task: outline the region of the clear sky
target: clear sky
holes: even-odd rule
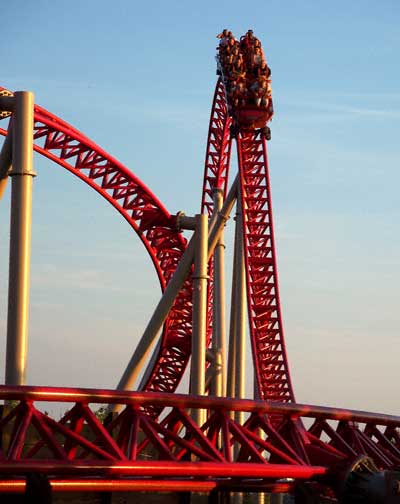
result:
[[[400,309],[399,168],[400,98],[399,33],[400,7],[398,0],[279,1],[248,2],[238,1],[107,1],[15,0],[1,8],[3,14],[0,85],[13,90],[34,90],[37,103],[74,125],[128,167],[151,188],[172,214],[181,209],[190,215],[199,211],[209,112],[216,79],[214,56],[218,33],[227,26],[238,37],[251,27],[261,40],[272,72],[275,112],[269,149],[282,307],[291,372],[298,401],[400,414],[398,401]],[[28,384],[111,387],[115,386],[160,294],[156,278],[143,247],[119,214],[93,191],[59,167],[37,155],[34,188],[31,313]],[[0,204],[0,354],[5,355],[9,214],[9,189]],[[4,377],[4,358],[0,360],[0,374]]]

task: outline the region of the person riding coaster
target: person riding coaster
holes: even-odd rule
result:
[[[272,93],[270,77],[271,71],[266,62],[260,41],[254,35],[252,30],[248,30],[246,34],[238,42],[230,31],[225,29],[216,37],[221,40],[218,47],[217,62],[218,68],[217,72],[221,77],[226,91],[228,110],[238,128],[244,130],[252,130],[260,128],[268,132],[267,122],[271,120],[273,114]]]

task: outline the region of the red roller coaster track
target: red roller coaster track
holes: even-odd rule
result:
[[[153,193],[129,170],[76,129],[39,106],[35,106],[34,123],[34,149],[40,153],[69,171],[94,189],[117,209],[136,232],[146,248],[155,267],[163,291],[186,248],[186,242],[175,228],[173,218]],[[154,371],[145,386],[146,390],[170,392],[174,391],[184,371],[190,355],[191,314],[191,283],[187,282],[177,298],[165,324],[161,348]],[[7,131],[0,128],[0,134],[6,135]]]
[[[211,217],[215,212],[214,197],[216,189],[226,196],[232,145],[236,139],[239,173],[238,193],[242,213],[249,328],[259,401],[178,395],[173,394],[183,375],[191,354],[192,314],[192,279],[188,276],[176,299],[165,323],[159,349],[141,392],[122,392],[98,390],[0,386],[0,400],[8,401],[0,421],[1,444],[0,449],[0,491],[18,492],[25,486],[22,476],[28,472],[46,473],[56,490],[116,490],[201,491],[222,490],[291,491],[299,480],[312,482],[324,493],[329,493],[335,485],[334,474],[346,469],[360,456],[369,457],[380,470],[391,469],[400,463],[400,418],[369,413],[295,404],[285,347],[279,294],[266,140],[263,131],[232,131],[223,82],[218,80],[213,101],[207,142],[201,212]],[[186,249],[186,241],[176,228],[176,220],[144,184],[125,167],[73,127],[37,105],[34,114],[34,149],[72,173],[93,188],[119,211],[139,236],[154,264],[163,291],[166,287]],[[40,411],[38,401],[65,402],[67,411],[60,421]],[[94,413],[94,404],[123,405],[121,412],[103,424]],[[213,269],[211,260],[209,267],[207,318],[207,345],[211,343]],[[206,410],[206,421],[197,426],[191,414],[195,410]],[[234,412],[243,412],[239,420]],[[7,131],[0,128],[0,134],[7,135]]]
[[[237,140],[245,223],[245,238],[250,327],[255,367],[260,396],[271,400],[286,401],[294,400],[284,345],[279,299],[266,149],[266,144],[259,133],[257,138],[247,135],[238,135]],[[185,242],[174,227],[174,220],[159,201],[144,184],[125,167],[77,130],[41,107],[35,106],[34,127],[35,150],[65,168],[85,182],[113,205],[124,217],[140,237],[151,257],[163,290],[174,271],[185,247]],[[144,390],[173,392],[181,379],[190,355],[191,319],[191,282],[187,281],[176,300],[165,325],[159,354],[144,386]],[[211,215],[213,208],[212,194],[215,189],[221,189],[225,195],[229,168],[231,148],[230,121],[227,111],[224,86],[219,79],[215,92],[209,128],[203,188],[202,211]],[[210,287],[209,292],[209,341],[210,337],[212,299]],[[0,134],[7,135],[6,130],[0,128]]]
[[[370,457],[383,470],[400,464],[400,417],[396,417],[363,412],[295,404],[144,392],[120,392],[103,390],[0,386],[0,399],[16,402],[0,420],[3,448],[0,453],[0,490],[19,491],[25,486],[22,476],[28,472],[47,473],[55,490],[105,490],[210,491],[214,489],[265,491],[291,491],[297,481],[311,480],[325,490],[336,483],[331,468],[344,468],[361,455]],[[94,415],[93,404],[107,404],[119,403],[125,406],[122,412],[106,425]],[[36,407],[38,401],[62,402],[67,411],[61,420],[56,420]],[[208,411],[207,421],[199,428],[188,413],[199,408]],[[246,417],[242,424],[231,418],[234,411],[243,411]],[[269,419],[278,416],[283,420],[277,428]],[[165,412],[156,420],[150,412],[161,409]]]

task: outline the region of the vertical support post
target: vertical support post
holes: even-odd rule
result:
[[[244,259],[243,234],[242,205],[241,204],[240,192],[238,188],[238,194],[236,210],[235,247],[235,263],[234,267],[235,277],[235,298],[233,332],[234,342],[234,358],[235,362],[234,369],[234,397],[239,398],[244,398],[245,394],[245,348],[246,326],[246,289]],[[244,422],[244,413],[240,411],[235,411],[234,416],[235,421],[243,425]],[[239,492],[233,494],[233,500],[234,504],[243,504],[243,494]],[[239,447],[236,443],[233,448],[234,458],[238,457]]]
[[[257,498],[256,503],[259,504],[264,504],[269,503],[268,495],[264,492],[260,492],[258,493],[257,494]],[[260,398],[256,374],[254,374],[253,390],[253,394],[254,400],[259,400]],[[259,428],[257,433],[260,438],[264,440],[265,440],[265,434],[262,428]]]
[[[243,224],[241,202],[240,197],[238,197],[236,218],[237,234],[235,237],[236,257],[236,290],[235,323],[235,338],[236,342],[235,347],[235,398],[245,398],[245,352],[246,330],[246,284],[244,258],[243,233]],[[244,418],[244,413],[240,411],[235,411],[235,420],[243,424]]]
[[[236,373],[235,369],[236,363],[236,329],[235,325],[236,321],[236,312],[237,304],[236,300],[237,284],[237,270],[236,266],[237,262],[237,244],[238,236],[237,215],[235,218],[235,235],[233,257],[232,277],[231,296],[230,321],[229,334],[228,360],[227,371],[227,396],[234,398],[235,396],[235,383]]]
[[[24,385],[26,380],[26,369],[28,337],[29,298],[30,276],[31,220],[32,208],[32,182],[35,175],[33,168],[33,145],[34,97],[32,92],[21,91],[15,93],[15,106],[13,118],[12,157],[12,169],[10,173],[12,180],[11,206],[10,248],[8,306],[7,339],[6,362],[6,375],[5,382],[9,385]]]
[[[206,333],[207,299],[207,288],[208,240],[208,217],[204,214],[198,214],[196,217],[196,239],[194,263],[193,286],[193,320],[192,343],[192,354],[190,378],[190,389],[192,394],[197,395],[205,395]],[[203,423],[203,410],[195,409],[192,414],[195,421],[199,426]]]
[[[236,220],[235,232],[234,255],[232,282],[231,309],[228,367],[227,393],[230,397],[241,398],[245,397],[245,348],[246,326],[246,289],[244,259],[243,235],[242,212],[241,208],[240,195],[238,194],[235,220]],[[244,413],[240,411],[235,411],[233,417],[237,422],[243,424],[244,420]],[[232,499],[235,504],[240,504],[243,500],[243,495],[241,492],[232,494]],[[234,457],[237,458],[239,446],[236,443],[233,447]]]
[[[226,357],[225,314],[225,275],[224,266],[225,252],[224,235],[222,231],[221,233],[214,252],[214,271],[213,294],[214,303],[213,304],[213,339],[212,344],[213,348],[214,362],[214,374],[211,386],[211,393],[216,396],[225,396],[226,392]],[[223,202],[223,193],[221,189],[216,189],[213,195],[215,213],[221,210]]]

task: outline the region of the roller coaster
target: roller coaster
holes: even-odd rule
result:
[[[226,66],[219,60],[217,82],[210,116],[200,212],[195,218],[179,213],[173,216],[137,176],[71,125],[39,106],[34,106],[33,149],[86,183],[117,210],[140,238],[153,263],[163,295],[116,390],[62,388],[1,384],[0,398],[4,403],[0,420],[0,492],[23,493],[26,474],[46,474],[53,491],[164,491],[209,493],[211,499],[231,492],[291,493],[297,502],[379,502],[367,499],[376,491],[385,497],[380,502],[399,501],[400,417],[296,403],[285,346],[279,292],[267,148],[268,124],[273,112],[271,96],[258,112],[255,103],[238,105],[231,101]],[[236,204],[235,236],[228,353],[224,341],[225,328],[223,266],[223,229]],[[245,399],[243,360],[246,331],[246,307],[254,376],[254,399]],[[39,402],[62,402],[67,413],[59,420],[44,412]],[[190,362],[189,394],[175,393]],[[238,172],[228,184],[232,149],[236,145]],[[98,403],[106,407],[105,419],[95,414]],[[7,120],[14,114],[3,107],[0,118]],[[0,96],[12,98],[15,94],[0,87]],[[7,129],[0,129],[0,133],[7,138],[11,130],[11,120]],[[185,239],[182,230],[194,231],[190,241]],[[159,329],[161,334],[152,353]]]

